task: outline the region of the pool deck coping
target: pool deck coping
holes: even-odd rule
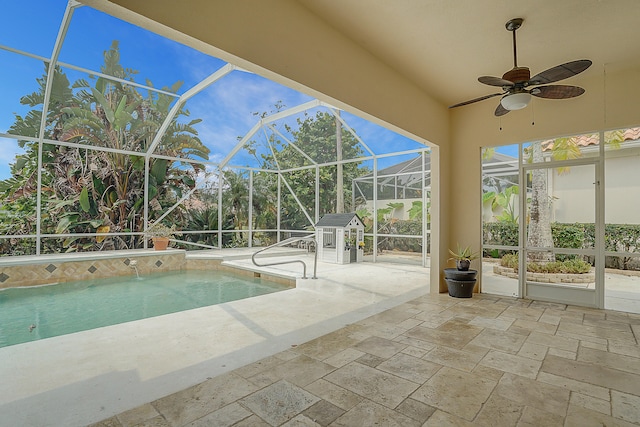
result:
[[[256,247],[257,248],[219,249],[215,249],[192,252],[187,251],[183,249],[169,248],[163,251],[158,251],[154,249],[143,249],[121,250],[68,253],[63,253],[32,255],[5,257],[0,257],[0,267],[5,267],[21,265],[42,264],[56,262],[70,262],[122,258],[132,258],[150,256],[180,254],[185,254],[186,259],[220,259],[225,260],[244,259],[250,256],[254,252],[262,248]],[[280,256],[284,253],[301,254],[306,253],[306,250],[291,248],[274,248],[272,252],[261,254],[260,257]]]
[[[174,249],[170,248],[164,251],[157,251],[153,249],[120,250],[116,251],[99,251],[93,252],[71,253],[46,254],[40,255],[30,255],[10,257],[0,257],[0,267],[5,267],[21,265],[42,264],[56,262],[70,262],[96,260],[104,259],[125,258],[130,258],[159,255],[160,254],[167,255],[184,253],[186,251],[179,249]]]

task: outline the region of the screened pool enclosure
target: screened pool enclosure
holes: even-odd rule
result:
[[[3,156],[0,172],[0,250],[3,256],[148,248],[151,224],[160,222],[174,228],[173,247],[194,250],[265,246],[295,235],[313,232],[315,223],[326,213],[357,212],[365,224],[365,253],[371,261],[384,254],[404,253],[426,266],[428,258],[430,162],[429,149],[419,143],[328,104],[245,71],[236,66],[124,22],[72,0],[68,2],[22,1],[0,39],[0,59],[3,64],[0,133]],[[28,38],[23,29],[38,27]]]

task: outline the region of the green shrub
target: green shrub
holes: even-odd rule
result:
[[[605,227],[605,250],[610,251],[620,251],[640,253],[640,226],[629,224],[607,224]],[[606,257],[605,262],[605,267],[617,268],[626,270],[629,269],[638,269],[638,258],[621,256],[619,257]]]
[[[605,224],[605,251],[638,253],[636,257],[610,256],[605,257],[605,267],[628,270],[640,270],[640,225],[634,224]],[[591,223],[576,223],[572,224],[560,223],[552,223],[552,236],[555,247],[582,249],[593,249],[595,245],[595,225]],[[518,226],[514,224],[505,222],[495,222],[483,224],[483,243],[489,245],[518,246]],[[587,259],[593,266],[594,258],[576,255],[556,254],[556,260],[562,261]],[[508,251],[484,249],[484,255],[495,257],[504,255]]]
[[[422,252],[421,240],[417,239],[398,237],[380,237],[378,241],[378,248],[384,250],[396,250],[408,252]],[[422,221],[418,220],[394,220],[388,222],[381,231],[386,234],[396,234],[410,236],[421,236],[422,232]]]
[[[496,222],[492,223],[485,223],[483,229],[483,243],[488,244],[510,246],[518,247],[518,225],[516,224],[504,222]],[[485,250],[483,252],[483,256],[486,256],[494,258],[499,258],[510,252],[508,251],[495,249],[491,250]]]
[[[581,259],[578,258],[569,260],[563,262],[564,267],[568,269],[567,273],[581,274],[590,272],[591,268],[591,264]]]
[[[527,272],[544,273],[556,273],[579,274],[588,273],[591,268],[590,264],[580,259],[571,259],[563,261],[558,261],[546,263],[527,263]],[[501,266],[509,268],[513,268],[517,273],[518,269],[518,254],[506,254],[501,258],[500,263]]]
[[[518,269],[519,258],[517,254],[506,254],[501,258],[500,263],[500,265],[504,267],[512,268],[517,271]]]
[[[555,273],[578,274],[588,273],[591,269],[591,265],[580,259],[571,259],[564,261],[558,261],[546,263],[527,263],[527,272],[548,273]]]
[[[583,248],[584,242],[584,229],[577,225],[554,223],[551,225],[554,248],[575,248],[579,249]],[[563,261],[577,258],[579,255],[556,254],[556,261]]]
[[[518,225],[516,224],[504,222],[495,222],[491,223],[484,223],[483,232],[483,242],[486,244],[510,246],[518,247]]]

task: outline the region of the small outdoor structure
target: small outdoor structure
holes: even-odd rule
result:
[[[364,225],[362,221],[356,213],[342,213],[338,214],[327,214],[322,217],[315,226],[317,243],[318,256],[321,261],[341,264],[345,264],[362,261],[364,241]]]

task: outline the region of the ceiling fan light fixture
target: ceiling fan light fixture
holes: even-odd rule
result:
[[[516,93],[507,95],[502,98],[500,102],[503,108],[510,111],[523,109],[530,103],[531,99],[531,95],[525,91],[521,93]]]

